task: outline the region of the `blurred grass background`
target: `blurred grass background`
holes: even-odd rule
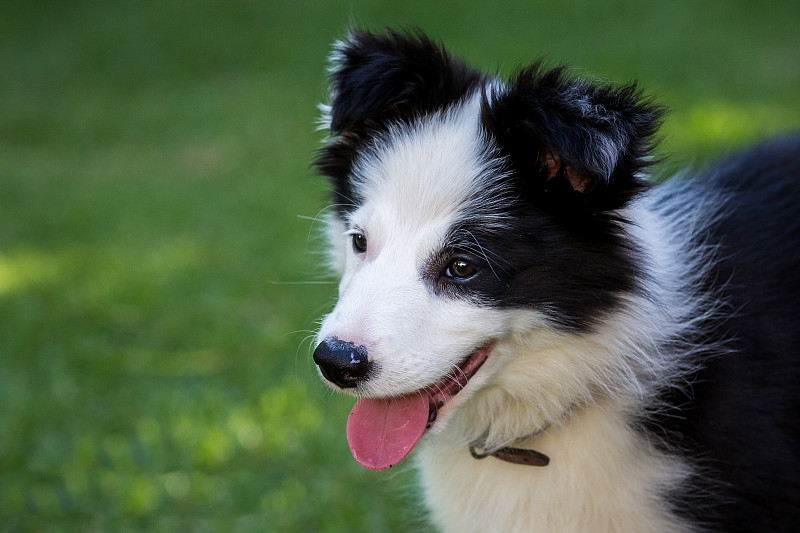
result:
[[[352,401],[331,395],[316,378],[306,338],[332,301],[335,285],[294,283],[325,280],[310,220],[324,205],[324,183],[307,166],[323,134],[314,131],[315,105],[324,98],[324,66],[330,44],[351,20],[368,27],[413,23],[434,34],[475,65],[503,74],[541,54],[610,80],[637,80],[674,110],[664,127],[663,153],[671,155],[667,168],[705,159],[721,150],[800,125],[800,3],[793,1],[565,1],[561,2],[373,1],[81,1],[8,0],[0,3],[0,531],[177,531],[428,531],[408,468],[377,474],[358,467],[347,450],[343,424]]]

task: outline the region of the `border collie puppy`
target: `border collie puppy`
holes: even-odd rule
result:
[[[323,123],[330,133],[314,164],[332,183],[333,207],[329,221],[332,263],[341,276],[338,304],[322,322],[313,358],[329,386],[358,397],[345,429],[352,454],[359,463],[376,471],[394,466],[414,448],[426,500],[435,523],[446,532],[561,532],[796,531],[800,522],[798,351],[800,344],[800,135],[773,141],[733,157],[711,170],[679,176],[658,187],[647,181],[655,136],[663,111],[633,84],[617,86],[574,77],[563,67],[549,69],[537,62],[505,81],[474,70],[422,34],[351,32],[335,45],[330,70],[330,105],[323,106]]]

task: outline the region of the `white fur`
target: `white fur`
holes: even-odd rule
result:
[[[686,530],[660,503],[658,491],[677,485],[686,475],[686,467],[676,460],[657,451],[630,428],[625,417],[611,401],[576,409],[560,426],[517,444],[533,448],[552,457],[548,467],[529,467],[503,462],[491,457],[481,460],[473,459],[465,447],[449,445],[444,438],[423,446],[417,455],[428,504],[433,518],[444,532],[570,532],[615,533],[675,532]]]
[[[606,321],[594,334],[578,337],[554,332],[522,315],[512,335],[497,346],[487,367],[492,376],[443,426],[435,427],[417,454],[426,497],[433,518],[444,532],[510,531],[655,532],[692,531],[663,503],[663,496],[694,473],[691,464],[675,455],[663,453],[632,427],[633,418],[660,407],[648,401],[665,382],[676,382],[691,369],[691,344],[682,341],[723,304],[698,300],[694,289],[703,276],[714,249],[689,250],[684,243],[714,217],[710,204],[665,202],[656,197],[643,200],[626,213],[640,223],[631,228],[649,260],[652,283],[642,289],[643,296],[630,296],[627,306]],[[525,467],[490,458],[476,461],[466,446],[488,428],[487,449],[511,445],[534,449],[550,456],[551,464],[544,468]],[[662,348],[669,339],[671,350]]]
[[[716,303],[700,300],[695,293],[714,249],[690,250],[685,243],[708,221],[707,204],[668,200],[668,188],[625,209],[623,216],[637,223],[624,229],[638,243],[649,275],[637,291],[624,297],[622,307],[603,319],[593,333],[580,335],[555,330],[541,312],[498,309],[433,294],[420,275],[427,260],[439,250],[447,233],[465,217],[478,213],[491,224],[505,224],[502,208],[507,191],[492,188],[485,178],[500,167],[490,143],[479,128],[477,97],[460,106],[424,119],[412,127],[394,128],[373,143],[357,161],[353,171],[359,207],[346,221],[332,220],[335,264],[343,266],[338,305],[322,324],[319,340],[332,336],[366,346],[380,373],[353,391],[361,396],[377,397],[410,393],[439,381],[474,348],[491,339],[497,340],[488,360],[466,387],[443,407],[433,428],[422,438],[417,455],[426,497],[434,520],[445,532],[496,531],[674,532],[690,530],[664,503],[663,495],[691,475],[692,465],[655,447],[633,424],[635,418],[660,407],[649,401],[665,382],[679,382],[690,368],[691,345],[684,341],[715,308]],[[468,444],[481,437],[489,450],[511,445],[533,448],[550,456],[551,465],[541,468],[506,463],[492,457],[477,461],[468,454]],[[364,232],[369,250],[363,255],[353,253],[348,233]]]
[[[491,219],[492,205],[501,203],[503,191],[496,191],[490,196],[475,194],[486,189],[480,182],[497,164],[485,150],[486,142],[480,136],[475,116],[479,104],[476,98],[464,108],[432,118],[411,131],[395,129],[356,163],[353,173],[361,206],[345,223],[349,228],[364,232],[368,241],[368,252],[362,256],[352,253],[348,233],[338,235],[334,248],[334,262],[341,263],[341,255],[346,256],[336,309],[323,322],[319,335],[320,339],[331,336],[364,345],[385,378],[370,380],[357,391],[362,396],[382,396],[408,393],[435,382],[455,368],[478,344],[504,333],[506,314],[434,296],[420,280],[420,266],[432,252],[440,248],[447,233],[466,210],[485,213]],[[474,327],[476,321],[484,324],[480,330]],[[381,298],[380,294],[390,294],[392,298]]]

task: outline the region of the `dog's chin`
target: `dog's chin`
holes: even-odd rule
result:
[[[347,423],[347,435],[353,457],[365,467],[376,470],[389,468],[405,457],[425,433],[438,425],[440,414],[447,415],[454,400],[487,361],[494,344],[486,344],[471,352],[456,368],[433,384],[404,395],[375,397],[361,397],[354,406]]]

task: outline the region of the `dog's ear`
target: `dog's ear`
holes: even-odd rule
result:
[[[556,209],[579,208],[596,213],[620,208],[648,185],[641,175],[652,162],[653,139],[665,110],[645,98],[634,83],[618,87],[569,77],[564,66],[547,70],[539,62],[522,70],[505,86],[492,95],[488,95],[484,103],[483,120],[487,128],[494,136],[519,178],[520,188],[525,196],[536,203]]]
[[[361,147],[371,138],[387,128],[392,123],[407,122],[459,102],[474,92],[483,79],[482,75],[459,60],[451,57],[444,49],[420,32],[403,34],[390,29],[383,33],[372,33],[352,28],[345,39],[336,43],[331,57],[330,76],[330,104],[323,107],[322,126],[330,130],[331,137],[317,153],[314,166],[331,180],[333,187],[333,199],[338,214],[342,216],[356,204],[349,177],[353,161]]]
[[[351,28],[346,39],[336,43],[331,59],[330,76],[330,130],[333,135],[356,135],[379,128],[389,120],[404,120],[440,109],[459,100],[471,92],[482,79],[482,75],[451,56],[439,45],[420,32],[404,34],[391,30],[381,33],[373,33]]]

